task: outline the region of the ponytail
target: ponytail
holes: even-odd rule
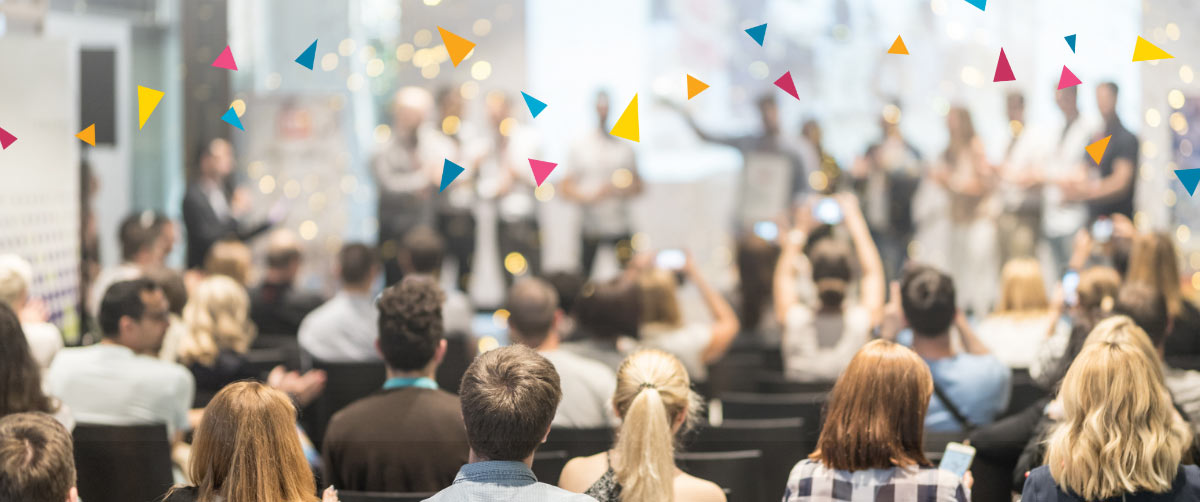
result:
[[[615,449],[621,460],[619,467],[615,469],[616,478],[622,488],[622,502],[657,502],[673,500],[674,465],[674,442],[671,420],[659,389],[653,385],[643,384],[641,389],[629,405],[618,435]]]

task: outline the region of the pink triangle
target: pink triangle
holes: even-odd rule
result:
[[[231,53],[229,45],[226,47],[212,64],[211,66],[231,70],[239,70]]]
[[[17,140],[17,138],[2,128],[0,128],[0,149],[7,149],[11,144]]]
[[[1058,90],[1082,84],[1081,81],[1064,65],[1060,80]]]
[[[540,187],[542,184],[555,168],[558,164],[539,160],[529,159],[529,160],[536,184]]]
[[[1015,77],[1012,70],[1003,48],[1001,50],[994,77],[994,82],[1014,81]]]
[[[790,70],[774,82],[774,85],[786,92],[796,99],[800,100],[793,80],[790,74]]]

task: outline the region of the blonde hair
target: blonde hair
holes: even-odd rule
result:
[[[1176,410],[1163,380],[1162,366],[1147,335],[1127,317],[1115,316],[1099,323],[1089,336],[1083,348],[1063,378],[1059,394],[1064,411],[1064,418],[1049,438],[1046,462],[1059,486],[1087,500],[1105,499],[1137,492],[1163,493],[1170,490],[1184,453],[1192,442],[1193,432]]]
[[[239,353],[247,353],[255,335],[255,327],[248,321],[249,299],[245,289],[231,278],[221,275],[215,275],[204,280],[192,293],[183,311],[183,320],[188,332],[180,344],[179,360],[183,364],[199,363],[203,365],[212,365],[221,350],[232,350]]]
[[[639,285],[642,296],[642,325],[658,325],[670,328],[677,328],[682,326],[682,319],[678,303],[677,294],[676,278],[672,272],[660,269],[653,269],[641,275],[639,279]]]
[[[623,422],[618,431],[614,450],[620,459],[620,465],[614,467],[617,481],[622,486],[622,502],[653,502],[673,500],[675,434],[671,431],[674,422],[683,416],[684,424],[680,432],[690,429],[698,417],[701,399],[691,390],[689,377],[685,368],[677,358],[665,352],[657,350],[640,350],[625,359],[618,371],[613,403]]]
[[[1183,307],[1183,300],[1180,284],[1180,276],[1176,249],[1170,237],[1163,234],[1143,234],[1135,237],[1132,243],[1126,275],[1126,283],[1140,282],[1150,286],[1163,295],[1167,304],[1169,317],[1175,318],[1181,314]]]
[[[252,258],[251,250],[240,241],[219,241],[211,247],[204,263],[204,269],[210,275],[223,275],[229,277],[243,285],[248,284]]]
[[[1001,290],[995,311],[998,314],[1032,314],[1043,313],[1049,309],[1049,302],[1047,297],[1041,269],[1037,260],[1030,258],[1017,258],[1007,262],[1002,269]]]
[[[29,287],[32,282],[33,273],[32,266],[26,260],[15,254],[0,255],[0,302],[13,306],[20,304],[27,299]]]

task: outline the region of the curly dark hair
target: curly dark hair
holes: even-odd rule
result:
[[[409,276],[399,283],[386,289],[377,300],[379,336],[379,345],[385,360],[392,369],[404,371],[420,370],[428,365],[444,335],[442,308],[445,296],[440,288],[432,278],[420,276]]]

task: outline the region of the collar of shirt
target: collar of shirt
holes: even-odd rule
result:
[[[388,379],[383,386],[383,390],[388,390],[400,388],[414,387],[435,390],[439,388],[437,383],[432,379],[428,377],[406,378],[397,377]]]
[[[494,482],[501,481],[505,484],[528,484],[537,482],[537,478],[528,465],[519,461],[482,461],[463,465],[454,480],[455,484],[462,482]]]

